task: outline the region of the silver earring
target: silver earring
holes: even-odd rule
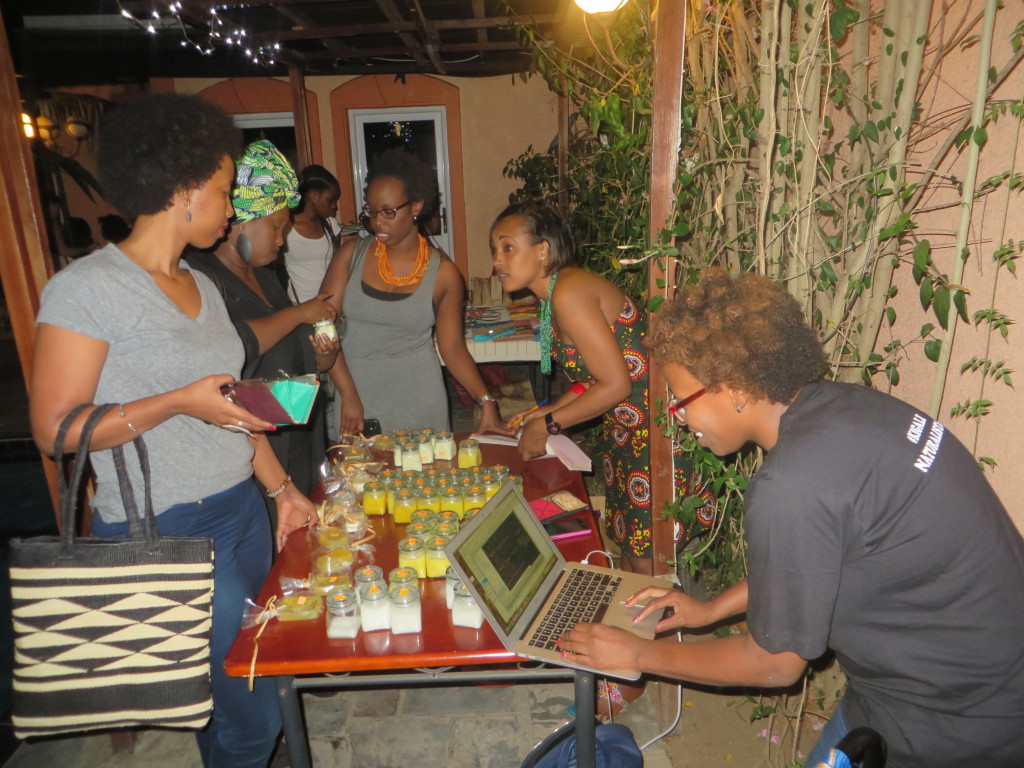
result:
[[[186,200],[186,206],[185,219],[187,223],[190,223],[192,219],[192,214],[190,208],[190,200]]]

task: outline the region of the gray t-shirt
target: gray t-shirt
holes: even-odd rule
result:
[[[871,726],[887,738],[890,768],[962,768],[966,766],[1017,768],[1024,765],[1024,542],[969,451],[941,425],[900,400],[862,386],[823,382],[806,386],[781,419],[779,438],[747,490],[745,525],[749,542],[748,625],[757,644],[772,652],[790,651],[812,660],[832,648],[850,682],[842,707],[848,727]]]
[[[109,347],[98,382],[95,403],[126,402],[177,389],[213,373],[238,376],[244,359],[243,348],[216,287],[206,276],[192,271],[202,298],[202,309],[195,319],[189,318],[162,292],[150,275],[111,244],[59,271],[44,288],[37,322],[54,325],[107,343]],[[240,483],[252,474],[253,449],[247,437],[179,414],[143,434],[151,464],[153,503],[157,514],[176,504],[195,501]],[[90,453],[97,478],[97,490],[92,504],[106,523],[126,520],[111,453],[106,450]],[[124,446],[131,479],[141,511],[142,478],[133,446]]]

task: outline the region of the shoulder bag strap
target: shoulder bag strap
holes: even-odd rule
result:
[[[111,450],[117,474],[123,504],[126,514],[130,538],[136,539],[145,538],[148,550],[152,551],[158,548],[159,536],[152,502],[151,475],[147,449],[141,434],[132,441],[138,455],[144,486],[144,520],[140,517],[134,492],[127,469],[123,445],[114,446]]]
[[[117,406],[113,403],[95,407],[88,415],[82,427],[72,469],[72,476],[69,482],[61,482],[63,474],[63,467],[59,467],[58,477],[60,485],[58,496],[60,505],[61,531],[61,556],[70,556],[75,536],[75,522],[78,497],[92,435],[97,424],[104,415]],[[72,410],[61,424],[55,444],[55,458],[62,463],[64,458],[63,445],[66,434],[75,417],[90,405],[81,405]]]

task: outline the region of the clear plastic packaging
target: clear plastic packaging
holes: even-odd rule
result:
[[[320,616],[323,610],[323,599],[318,595],[306,592],[283,596],[277,600],[277,619],[282,622],[297,621],[306,621],[315,619]]]

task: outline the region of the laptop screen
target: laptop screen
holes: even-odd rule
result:
[[[485,602],[490,614],[502,627],[504,633],[508,636],[554,567],[562,567],[556,550],[542,527],[523,520],[523,515],[535,516],[512,482],[503,487],[474,521],[473,527],[449,554],[458,564],[467,579],[472,582],[480,600]]]

